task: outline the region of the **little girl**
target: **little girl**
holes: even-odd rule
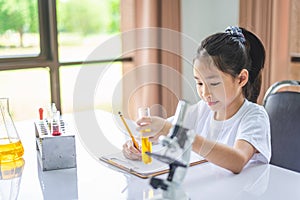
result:
[[[264,108],[256,103],[260,92],[261,82],[261,72],[264,66],[265,52],[263,45],[259,39],[252,33],[243,28],[235,27],[228,27],[225,32],[213,34],[202,41],[193,62],[194,67],[193,70],[194,76],[197,86],[197,92],[201,99],[198,103],[193,106],[189,113],[189,121],[187,126],[195,131],[197,134],[194,140],[192,149],[203,157],[208,161],[227,169],[235,173],[240,173],[245,165],[251,160],[260,161],[264,163],[269,163],[271,155],[270,134],[270,128],[268,116]],[[137,121],[139,131],[151,128],[152,132],[147,135],[155,142],[160,135],[167,135],[172,125],[168,120],[157,117],[143,117]],[[123,146],[123,152],[126,157],[130,159],[141,159],[141,154],[139,149],[135,149],[129,140]]]

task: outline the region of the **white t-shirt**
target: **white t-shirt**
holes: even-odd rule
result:
[[[259,153],[254,153],[256,154],[250,159],[260,161],[265,163],[269,163],[271,155],[270,127],[269,119],[267,114],[264,108],[257,104],[250,102],[246,100],[236,114],[231,117],[230,119],[222,121],[216,121],[213,116],[214,116],[214,112],[210,110],[210,109],[204,101],[200,100],[198,103],[191,106],[188,111],[188,115],[187,120],[183,123],[186,128],[192,129],[198,134],[204,137],[230,146],[234,145],[235,141],[240,140],[244,140],[248,142],[254,146]]]

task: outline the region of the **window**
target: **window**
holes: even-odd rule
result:
[[[107,0],[103,1],[95,0],[84,0],[84,4],[82,0],[57,0],[57,17],[58,37],[59,59],[60,62],[64,62],[85,61],[89,54],[99,46],[103,42],[108,39],[114,34],[119,33],[119,0]]]
[[[0,85],[1,97],[9,97],[9,105],[11,116],[16,120],[34,118],[38,118],[38,112],[39,106],[45,107],[49,104],[50,100],[50,93],[49,68],[45,67],[46,68],[38,68],[15,70],[10,70],[0,71]]]
[[[0,0],[0,17],[3,19],[0,25],[0,84],[1,96],[10,98],[10,105],[14,120],[19,120],[33,118],[37,118],[38,114],[38,108],[42,107],[46,108],[51,102],[55,102],[58,108],[64,112],[71,112],[74,86],[74,82],[79,71],[83,67],[91,68],[113,66],[111,70],[107,70],[106,75],[110,77],[109,73],[114,73],[114,78],[104,84],[115,85],[121,76],[121,63],[125,61],[130,61],[130,58],[115,58],[120,55],[121,49],[117,49],[114,53],[108,54],[99,54],[99,56],[90,56],[97,48],[99,49],[104,42],[118,35],[120,18],[119,9],[119,0],[108,0],[104,1],[94,0],[51,0],[47,1],[39,0]],[[109,109],[109,96],[97,95],[98,91],[96,89],[95,94],[96,102],[95,107]]]
[[[8,1],[4,0],[0,0],[0,16],[1,20],[0,29],[0,58],[18,57],[33,56],[38,56],[40,53],[40,39],[38,17],[38,0],[22,0],[24,1],[12,0]]]

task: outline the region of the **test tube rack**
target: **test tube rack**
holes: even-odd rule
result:
[[[74,134],[69,133],[67,125],[62,118],[60,121],[60,128],[61,136],[52,136],[50,133],[50,129],[48,124],[46,120],[40,120],[34,122],[35,128],[36,139],[37,157],[40,165],[43,171],[54,170],[59,169],[72,168],[76,167],[76,155],[75,138]]]

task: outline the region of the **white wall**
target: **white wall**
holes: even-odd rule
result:
[[[192,59],[196,52],[199,43],[206,37],[215,32],[224,31],[227,26],[232,25],[238,25],[239,9],[239,0],[182,0],[181,5],[182,25],[181,30],[184,35],[182,39],[182,53],[184,58],[182,71],[183,73],[184,79],[182,83],[183,93],[183,98],[191,102],[195,102],[199,99],[196,93],[195,84],[193,77],[192,68]]]

